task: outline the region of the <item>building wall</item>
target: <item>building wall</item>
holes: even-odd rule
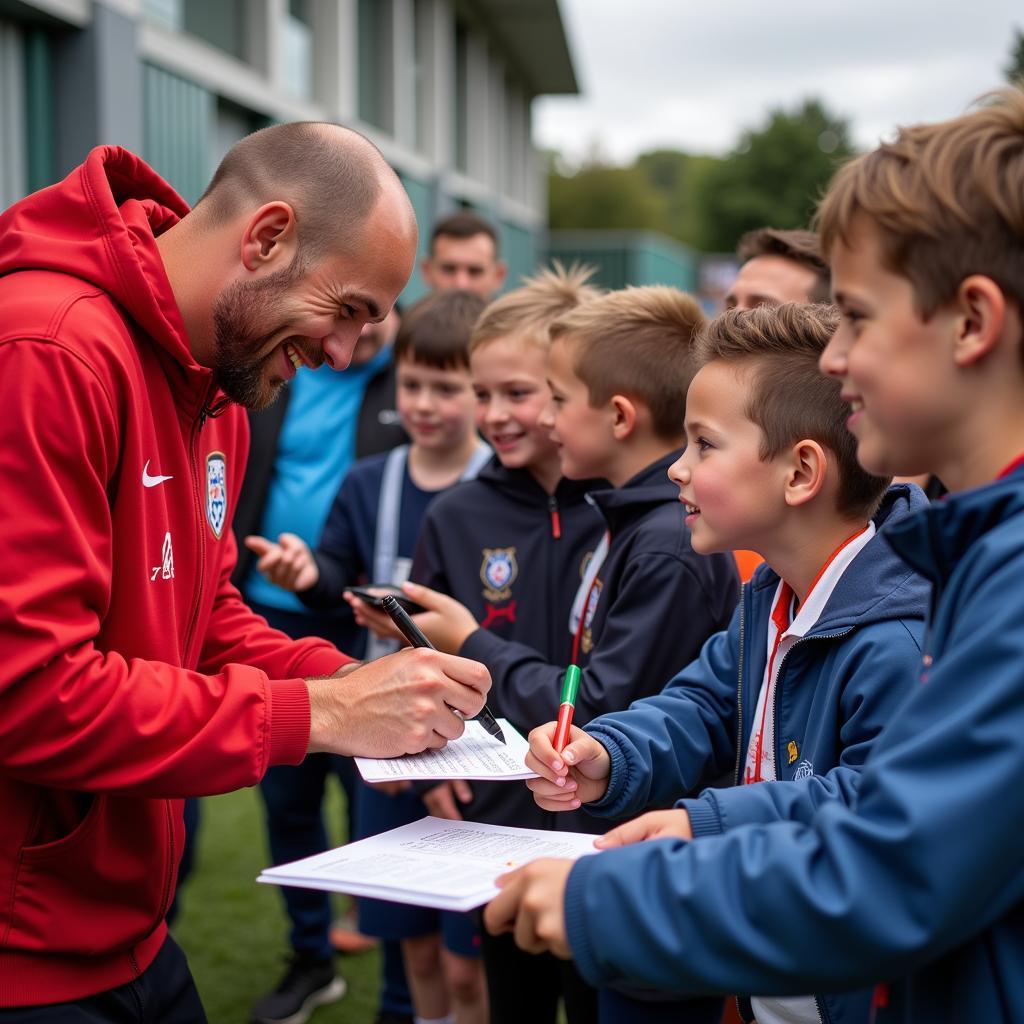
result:
[[[699,258],[697,253],[667,236],[645,231],[553,231],[548,236],[546,254],[548,259],[557,259],[567,265],[578,262],[595,266],[594,282],[609,289],[617,289],[632,285],[664,284],[695,293],[699,285]]]
[[[532,271],[546,217],[544,190],[531,136],[531,91],[481,19],[464,0],[11,0],[0,20],[0,206],[60,177],[81,161],[92,144],[114,142],[140,152],[190,203],[198,199],[222,155],[239,137],[263,125],[288,120],[328,120],[352,126],[370,136],[397,170],[410,193],[425,243],[433,219],[462,205],[474,208],[498,223],[512,282]],[[424,290],[417,270],[405,298],[414,298]]]

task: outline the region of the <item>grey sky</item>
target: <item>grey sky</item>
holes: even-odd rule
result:
[[[978,94],[1003,83],[1015,25],[1024,29],[1024,4],[1019,0],[774,0],[559,0],[583,95],[541,98],[534,104],[537,145],[559,149],[575,161],[597,144],[601,153],[617,162],[629,162],[638,152],[661,147],[713,153],[728,151],[744,128],[757,126],[773,106],[791,107],[808,95],[822,97],[829,109],[850,119],[856,145],[870,148],[896,124],[940,119],[961,113]]]

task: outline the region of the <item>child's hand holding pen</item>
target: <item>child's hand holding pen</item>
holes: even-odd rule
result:
[[[529,751],[526,757],[526,767],[537,773],[539,778],[527,780],[527,786],[533,791],[535,800],[541,808],[551,811],[568,811],[603,797],[607,788],[610,771],[610,758],[606,749],[600,742],[578,727],[570,726],[568,743],[560,753],[555,749],[554,742],[557,722],[549,722],[532,730],[529,735]]]

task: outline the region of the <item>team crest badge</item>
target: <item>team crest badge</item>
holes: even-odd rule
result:
[[[791,765],[796,761],[799,755],[799,747],[795,740],[790,740],[787,745],[787,755],[788,759],[787,763]]]
[[[492,602],[506,601],[511,598],[511,586],[519,574],[515,547],[509,548],[483,549],[483,559],[480,571],[480,577],[485,586],[483,593],[485,600]]]
[[[809,760],[805,759],[798,764],[793,776],[793,780],[805,779],[814,776],[814,766]]]
[[[226,477],[226,463],[224,453],[214,452],[208,455],[206,461],[206,517],[215,537],[220,540],[226,520],[227,506]]]

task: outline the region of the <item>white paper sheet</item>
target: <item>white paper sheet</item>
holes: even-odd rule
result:
[[[364,780],[371,783],[405,780],[435,780],[456,779],[502,781],[521,780],[537,776],[525,768],[525,757],[528,751],[528,742],[506,719],[497,719],[506,740],[505,744],[488,734],[479,721],[466,721],[464,735],[442,748],[396,758],[381,759],[356,757],[355,762]]]
[[[526,829],[428,817],[419,821],[309,858],[265,870],[258,878],[258,882],[334,891],[441,909],[463,911],[485,904],[498,893],[493,880],[500,874],[540,857],[574,858],[599,852],[593,847],[594,835]]]

